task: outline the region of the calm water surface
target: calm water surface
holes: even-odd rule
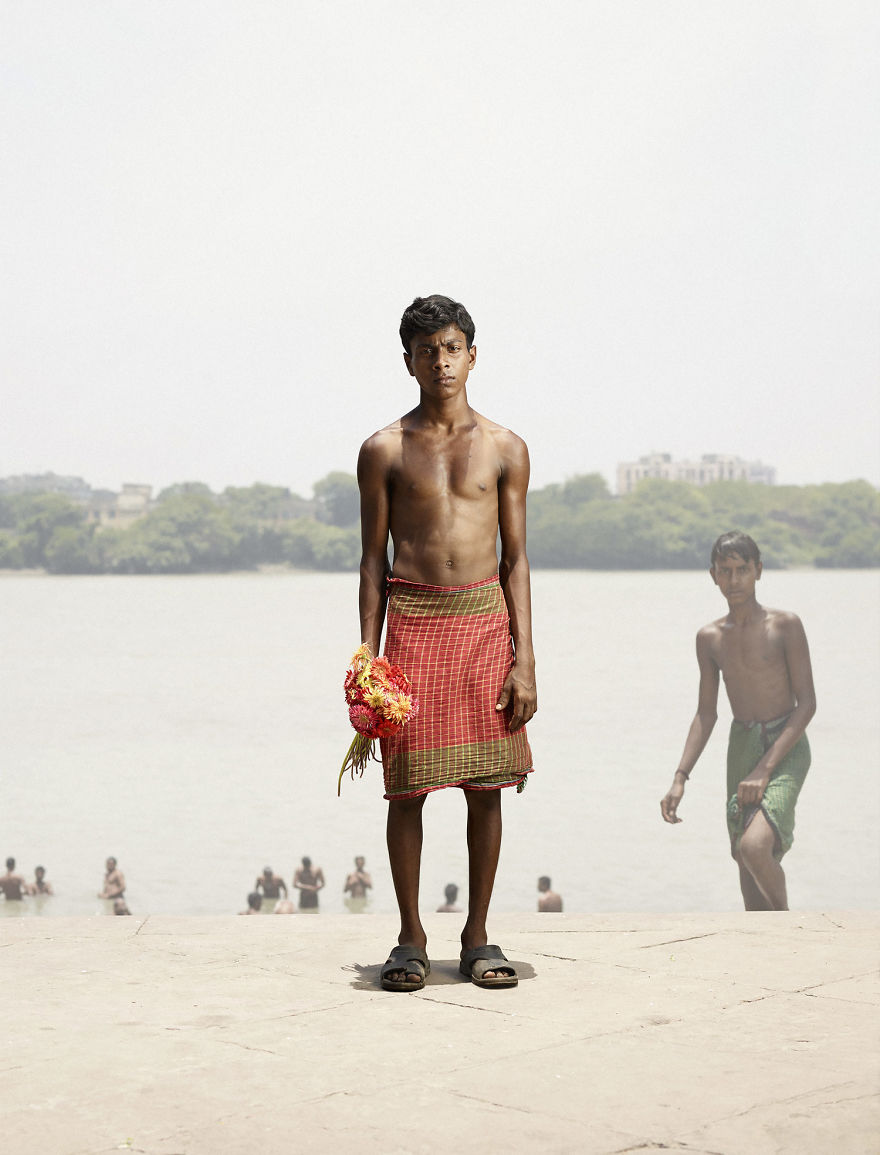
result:
[[[287,878],[306,853],[328,877],[321,909],[342,912],[342,883],[356,853],[365,855],[374,879],[373,911],[395,910],[384,845],[385,808],[378,764],[336,796],[337,769],[351,736],[341,695],[342,674],[358,638],[356,577],[347,575],[255,574],[188,578],[0,576],[0,758],[0,858],[13,854],[28,879],[39,862],[57,890],[51,901],[0,904],[0,914],[99,914],[104,858],[114,854],[128,879],[128,904],[134,913],[213,914],[240,910],[258,872],[268,863]],[[696,702],[695,631],[725,608],[706,574],[540,572],[532,575],[540,709],[529,730],[537,768],[522,796],[505,791],[505,837],[494,903],[497,910],[534,910],[537,875],[548,873],[570,912],[736,910],[741,905],[724,822],[724,757],[730,713],[725,700],[711,742],[693,774],[677,828],[661,823],[658,804],[672,777]],[[785,861],[792,907],[816,909],[875,908],[880,897],[880,724],[877,707],[880,666],[880,575],[873,571],[770,571],[758,587],[762,601],[800,613],[811,644],[819,707],[809,731],[814,762],[799,804],[794,848]],[[454,790],[432,796],[426,804],[422,894],[426,911],[440,904],[446,882],[466,883],[463,798]]]

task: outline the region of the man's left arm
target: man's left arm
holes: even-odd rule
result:
[[[511,732],[517,731],[533,717],[537,709],[534,655],[531,628],[530,572],[526,549],[526,499],[530,467],[527,447],[522,439],[506,431],[502,436],[501,474],[498,487],[499,519],[501,550],[499,577],[508,611],[515,654],[515,663],[506,679],[496,706],[499,711],[512,705],[512,716],[508,727]]]

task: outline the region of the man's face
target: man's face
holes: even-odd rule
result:
[[[360,871],[364,868],[365,860],[363,857],[356,857],[355,862],[356,869]]]
[[[409,372],[417,380],[423,393],[437,400],[453,397],[463,389],[476,358],[476,345],[468,349],[464,333],[453,324],[432,334],[418,334],[412,339],[410,352],[403,355]]]
[[[115,858],[108,858],[106,861],[106,869],[108,873],[113,871],[116,866],[116,862]]]
[[[740,554],[732,553],[718,558],[710,571],[713,580],[725,598],[730,602],[740,602],[748,600],[754,596],[756,582],[761,578],[762,564],[751,559],[746,560]]]

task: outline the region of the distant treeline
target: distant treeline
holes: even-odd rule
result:
[[[612,498],[601,475],[591,473],[530,492],[528,500],[529,555],[534,568],[686,569],[706,567],[711,543],[723,530],[741,529],[756,538],[768,566],[880,567],[880,492],[864,481],[796,487],[720,482],[700,487],[684,483],[646,479],[632,494]],[[133,574],[223,572],[274,564],[325,571],[356,571],[360,554],[358,489],[354,476],[336,471],[315,484],[312,500],[301,499],[284,488],[261,484],[214,493],[203,483],[184,483],[162,491],[150,511],[125,529],[98,524],[85,506],[57,493],[0,493],[0,569],[43,568],[56,574],[109,573]]]

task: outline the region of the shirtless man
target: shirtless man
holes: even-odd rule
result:
[[[387,846],[400,916],[399,941],[382,970],[382,987],[401,991],[420,990],[430,969],[418,907],[423,805],[428,792],[453,785],[464,789],[469,857],[469,909],[461,937],[461,972],[480,986],[512,986],[517,975],[498,947],[488,945],[486,923],[501,844],[501,787],[513,785],[520,791],[533,766],[524,727],[536,710],[535,667],[531,636],[530,581],[525,545],[525,509],[530,463],[525,443],[516,435],[470,408],[466,386],[476,360],[473,322],[463,306],[445,296],[417,298],[404,313],[400,328],[406,368],[420,389],[417,407],[366,440],[358,460],[363,548],[359,596],[361,639],[378,655],[383,626],[387,625],[385,655],[407,673],[420,704],[420,714],[396,735],[381,741],[388,811]],[[387,553],[390,534],[394,557],[389,573]],[[495,552],[500,530],[501,558]]]
[[[261,875],[257,877],[254,888],[255,893],[261,891],[265,898],[278,899],[283,894],[284,898],[288,898],[288,891],[285,881],[280,875],[276,875],[271,866],[265,866]]]
[[[293,887],[299,891],[299,907],[301,911],[305,910],[317,913],[319,904],[318,893],[325,885],[325,881],[322,869],[318,867],[312,869],[311,859],[307,856],[302,858],[301,865],[296,871],[293,878]]]
[[[15,860],[12,856],[6,859],[6,875],[0,875],[0,888],[7,901],[21,901],[30,890],[24,877],[15,873]]]
[[[247,898],[248,908],[239,912],[240,915],[249,916],[260,915],[262,911],[262,896],[258,891],[254,891],[248,894]]]
[[[35,878],[34,883],[29,886],[29,893],[32,895],[46,895],[50,896],[54,894],[52,885],[45,877],[45,868],[41,865],[35,866]]]
[[[727,817],[732,854],[738,865],[745,910],[788,910],[786,883],[780,860],[792,844],[795,804],[811,761],[805,729],[817,709],[809,651],[801,620],[794,613],[765,608],[756,601],[755,587],[763,572],[759,549],[750,536],[732,531],[719,536],[712,549],[710,575],[728,602],[729,613],[699,630],[695,644],[700,675],[698,705],[672,785],[660,804],[663,819],[671,824],[680,822],[677,812],[689,775],[705,747],[716,721],[719,680],[723,676],[733,715],[727,760]]]
[[[461,908],[457,906],[458,893],[459,889],[457,885],[453,883],[448,883],[444,889],[444,895],[445,899],[444,903],[437,908],[437,913],[461,913]]]
[[[343,893],[348,895],[353,899],[367,899],[367,890],[372,888],[371,876],[365,869],[365,858],[358,855],[355,859],[355,870],[347,876],[344,886]]]
[[[539,892],[538,907],[538,912],[562,912],[563,908],[561,895],[551,890],[551,880],[549,876],[541,876],[538,880],[537,888]]]
[[[113,857],[109,857],[106,861],[106,870],[103,889],[97,896],[102,899],[113,900],[120,898],[124,898],[126,885],[124,875],[117,867],[117,860]]]

